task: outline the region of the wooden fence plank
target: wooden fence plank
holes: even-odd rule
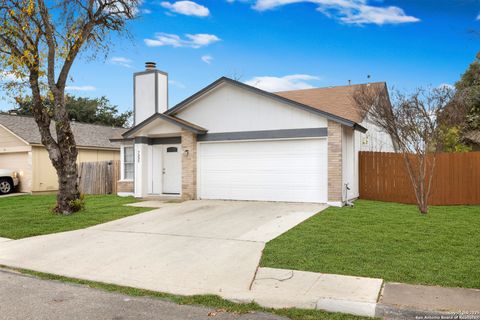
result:
[[[359,152],[359,186],[360,198],[374,200],[407,203],[416,203],[415,196],[402,154],[374,152]],[[480,204],[480,152],[469,152],[467,153],[442,153],[437,156],[429,204],[433,205]]]
[[[120,172],[120,160],[111,160],[113,161],[89,162],[81,162],[79,165],[79,179],[78,183],[81,194],[117,194],[117,181],[119,180]]]

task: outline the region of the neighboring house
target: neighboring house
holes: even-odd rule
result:
[[[17,170],[20,175],[19,191],[24,192],[49,192],[58,190],[57,176],[56,172],[50,161],[47,151],[41,142],[41,137],[37,125],[32,117],[0,114],[0,168],[7,168]],[[72,128],[78,149],[78,162],[88,162],[112,160],[118,160],[120,156],[120,144],[112,143],[109,138],[125,133],[126,129],[72,122]],[[53,122],[51,132],[55,131]]]
[[[358,85],[270,93],[231,79],[223,77],[172,108],[167,108],[168,90],[168,74],[155,69],[155,65],[147,64],[147,71],[134,73],[134,127],[124,133],[122,137],[112,140],[122,142],[122,173],[118,186],[119,194],[146,197],[152,195],[176,195],[186,199],[217,199],[313,202],[341,205],[348,199],[358,198],[358,150],[393,151],[389,136],[379,132],[367,140],[369,126],[352,97]],[[375,86],[380,93],[388,95],[386,83],[373,83],[366,86]],[[347,194],[346,185],[350,188]]]
[[[472,130],[464,135],[464,139],[467,144],[472,148],[472,151],[480,151],[480,130]]]

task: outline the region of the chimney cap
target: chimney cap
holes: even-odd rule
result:
[[[156,63],[154,62],[148,61],[150,62],[145,62],[145,66],[146,70],[155,70],[156,68]]]

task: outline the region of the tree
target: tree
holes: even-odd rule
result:
[[[65,97],[65,106],[68,114],[69,120],[72,120],[84,123],[98,124],[103,125],[117,127],[128,127],[130,124],[132,116],[132,111],[128,111],[120,114],[117,106],[111,104],[109,100],[104,96],[100,98],[91,98],[77,97],[67,94]],[[17,98],[16,100],[18,107],[9,111],[21,115],[32,115],[32,100],[30,96],[26,98]],[[44,101],[46,110],[51,110],[54,104],[51,100],[45,99]]]
[[[39,128],[42,143],[48,151],[49,157],[58,175],[59,189],[55,211],[67,215],[77,210],[80,197],[77,182],[78,173],[76,164],[77,150],[65,104],[65,89],[72,66],[80,53],[95,54],[108,48],[109,35],[113,32],[121,33],[125,31],[127,21],[134,18],[139,0],[71,0],[67,1],[53,0],[0,0],[0,67],[30,88],[32,99],[32,113]],[[50,122],[55,121],[56,140],[50,129]],[[46,108],[45,99],[51,99],[53,103],[52,108]]]
[[[465,105],[459,107],[466,107],[467,111],[465,116],[466,126],[465,131],[476,130],[480,130],[480,53],[478,53],[475,60],[470,64],[468,68],[455,85],[457,93],[464,101]],[[458,107],[458,105],[456,104],[451,107]]]
[[[428,213],[428,202],[431,191],[432,181],[435,168],[436,155],[441,149],[441,130],[443,126],[450,127],[447,117],[442,117],[443,112],[448,104],[454,103],[452,99],[454,91],[446,86],[433,89],[418,89],[410,95],[396,91],[394,95],[393,104],[389,102],[389,96],[379,95],[378,91],[371,87],[362,86],[355,93],[354,98],[363,111],[367,115],[367,119],[389,133],[398,150],[403,156],[404,161],[416,198],[419,210],[423,214]]]

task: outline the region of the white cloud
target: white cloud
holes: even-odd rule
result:
[[[172,3],[165,1],[161,2],[161,6],[171,11],[176,13],[190,16],[205,17],[210,15],[210,11],[207,7],[200,5],[192,1],[177,1]]]
[[[131,68],[132,66],[131,67],[132,60],[129,59],[124,57],[112,57],[110,61],[113,64],[119,65],[127,68]]]
[[[0,82],[10,82],[10,83],[14,82],[21,83],[19,82],[24,82],[28,80],[28,78],[24,77],[9,71],[0,71]]]
[[[156,33],[154,39],[144,39],[145,44],[150,47],[164,46],[179,47],[185,47],[198,48],[210,45],[211,44],[220,41],[221,39],[215,35],[207,34],[186,34],[184,39],[175,34]]]
[[[65,89],[68,91],[95,91],[96,89],[95,87],[90,85],[85,85],[87,86],[67,86]]]
[[[140,13],[145,14],[151,14],[152,12],[152,10],[144,8],[145,9],[141,9],[140,12]]]
[[[446,83],[442,83],[436,88],[440,89],[444,89],[453,90],[455,89],[454,85]]]
[[[212,62],[213,58],[211,55],[203,55],[201,58],[202,61],[208,64],[210,64]]]
[[[390,24],[411,23],[420,21],[421,20],[413,16],[406,15],[403,9],[395,6],[391,6],[385,7],[369,5],[369,0],[257,0],[253,7],[255,10],[262,11],[274,9],[286,5],[296,3],[312,3],[317,5],[317,10],[329,17],[337,19],[344,23],[361,25],[366,24],[375,24],[379,25]]]
[[[313,86],[306,81],[310,81],[319,80],[319,77],[303,74],[295,74],[293,75],[288,75],[283,77],[263,76],[255,77],[245,82],[247,84],[269,92],[273,92],[293,90],[313,88]]]

